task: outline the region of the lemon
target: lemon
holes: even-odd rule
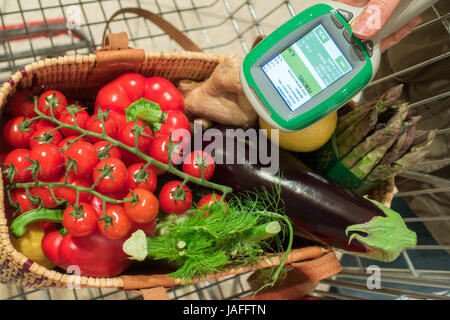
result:
[[[335,112],[306,128],[295,132],[285,132],[279,131],[279,146],[283,149],[296,152],[311,152],[318,149],[324,145],[329,141],[337,126],[337,112]],[[261,118],[259,118],[259,124],[261,129],[267,129],[267,135],[270,140],[271,138],[271,131],[272,127]]]

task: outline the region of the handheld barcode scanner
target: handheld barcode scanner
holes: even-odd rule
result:
[[[361,40],[352,34],[351,24],[365,8],[357,8],[339,2],[329,1],[315,5],[295,16],[265,38],[245,57],[240,77],[245,94],[257,113],[270,125],[283,131],[296,131],[307,127],[337,110],[367,86],[378,70],[381,55],[380,50],[381,40],[396,31],[432,6],[438,0],[403,0],[385,26],[377,36],[369,40]],[[379,23],[375,7],[372,24]]]

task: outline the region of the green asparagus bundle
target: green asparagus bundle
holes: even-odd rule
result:
[[[335,134],[337,147],[341,162],[359,179],[371,182],[375,182],[388,179],[407,169],[417,165],[428,153],[436,135],[436,131],[425,131],[417,130],[416,126],[421,117],[410,115],[408,104],[400,102],[400,97],[402,93],[403,85],[399,85],[389,90],[378,99],[358,106],[353,106],[351,110],[339,117]]]
[[[366,113],[375,108],[378,112],[378,114],[382,114],[391,106],[397,102],[401,95],[403,89],[403,85],[399,85],[389,90],[378,99],[364,104],[360,105],[344,115],[339,117],[339,119],[335,133],[337,137],[342,134],[347,128],[356,122],[358,122]]]

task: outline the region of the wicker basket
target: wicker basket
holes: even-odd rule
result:
[[[180,79],[189,79],[199,81],[207,79],[217,65],[224,59],[222,55],[188,51],[165,52],[149,52],[129,48],[126,40],[121,43],[111,43],[93,54],[67,56],[42,60],[29,64],[11,76],[11,78],[0,87],[0,113],[4,110],[9,98],[20,88],[40,87],[59,90],[68,96],[92,101],[101,87],[119,75],[128,72],[137,72],[147,77],[160,76],[175,82]],[[180,280],[169,277],[167,273],[134,275],[126,274],[111,278],[96,278],[71,275],[48,269],[32,261],[19,252],[12,246],[3,204],[4,190],[2,181],[0,187],[0,282],[11,283],[24,287],[67,287],[68,283],[79,283],[82,287],[103,288],[120,288],[126,290],[144,290],[145,298],[167,299],[166,289],[184,283]],[[333,251],[317,246],[292,249],[286,263],[302,271],[311,280],[318,281],[331,276],[341,271],[341,267]],[[392,199],[394,183],[392,178],[373,190],[371,197],[389,206]],[[190,283],[255,270],[249,267],[236,270],[228,270],[224,273],[211,275],[206,278],[195,280]],[[279,264],[279,258],[275,255],[272,259],[264,258],[259,265],[259,269]]]

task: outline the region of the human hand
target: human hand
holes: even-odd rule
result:
[[[359,17],[353,22],[352,27],[353,32],[359,39],[368,39],[372,38],[380,32],[401,2],[403,0],[337,0],[337,1],[356,7],[361,7],[365,6],[365,8]],[[397,44],[403,39],[410,34],[415,27],[421,24],[423,20],[421,17],[417,17],[395,32],[382,40],[380,50],[383,52]]]

